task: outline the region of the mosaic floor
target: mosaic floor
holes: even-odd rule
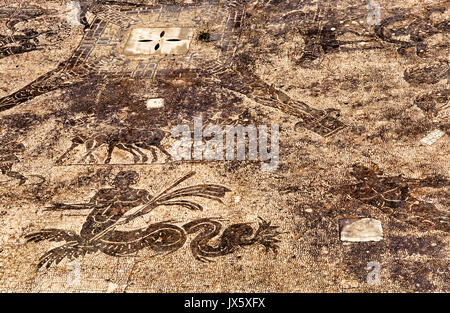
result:
[[[293,0],[130,0],[126,1],[0,0],[0,292],[449,292],[449,210],[450,204],[449,151],[450,2],[441,0],[361,1]]]

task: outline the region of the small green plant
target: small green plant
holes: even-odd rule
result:
[[[205,42],[209,42],[211,40],[211,36],[210,32],[206,30],[207,31],[201,31],[198,36],[198,39],[201,41]]]

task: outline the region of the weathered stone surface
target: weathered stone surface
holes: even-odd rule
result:
[[[393,292],[449,292],[448,275],[449,233],[449,68],[448,53],[450,8],[445,0],[416,1],[230,0],[79,0],[80,7],[65,0],[0,0],[0,292]],[[366,216],[383,223],[383,240],[362,242],[340,241],[339,220]],[[381,238],[379,225],[358,221],[347,224],[343,238],[364,240]],[[225,158],[226,136],[222,136],[227,128],[243,135],[231,136],[236,157]],[[178,159],[170,152],[180,142],[177,134],[187,139],[187,159]],[[205,158],[222,140],[223,148],[217,155],[224,158]],[[374,225],[368,236],[362,237],[368,225]],[[203,120],[197,128],[194,119]]]

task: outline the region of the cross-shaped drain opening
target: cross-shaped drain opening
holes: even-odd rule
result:
[[[134,28],[131,32],[125,47],[124,52],[125,55],[155,55],[178,54],[184,54],[188,52],[194,33],[193,29],[187,28]]]

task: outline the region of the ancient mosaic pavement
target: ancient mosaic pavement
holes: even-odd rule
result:
[[[263,0],[156,0],[2,1],[0,10],[0,292],[244,292],[449,291],[449,110],[449,1],[389,1]],[[182,158],[176,149],[181,137],[191,138]],[[241,143],[238,136],[243,129],[248,131]],[[229,129],[237,130],[236,137],[227,137]],[[216,154],[208,154],[205,147],[212,147]]]

